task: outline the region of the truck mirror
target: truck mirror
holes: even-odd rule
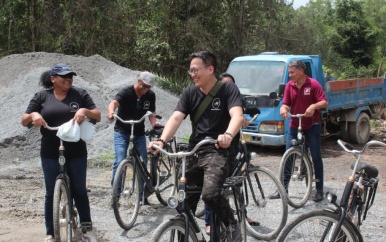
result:
[[[279,97],[282,98],[283,98],[284,94],[284,92],[286,84],[280,84],[279,87]]]
[[[269,95],[270,98],[272,99],[276,99],[278,95],[277,94],[276,92],[271,92]]]

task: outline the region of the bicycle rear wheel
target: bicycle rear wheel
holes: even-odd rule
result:
[[[246,242],[247,240],[247,235],[246,218],[244,206],[244,200],[243,196],[238,188],[235,188],[235,197],[234,195],[232,191],[233,190],[227,190],[226,193],[225,197],[229,200],[229,203],[231,207],[234,212],[234,215],[240,227],[240,229],[242,237],[242,242]],[[224,230],[221,234],[226,233]],[[237,210],[236,208],[236,203],[238,208]]]
[[[57,179],[55,185],[54,191],[53,210],[54,233],[55,241],[59,242],[62,241],[72,241],[72,234],[71,211],[71,200],[66,181],[63,179]]]
[[[173,218],[164,222],[158,227],[155,230],[152,238],[152,242],[183,242],[185,237],[185,222],[183,218]],[[189,235],[188,241],[191,242],[199,242],[195,233],[192,227],[190,227],[189,230]]]
[[[277,240],[279,242],[285,242],[294,241],[298,242],[307,241],[307,242],[314,241],[324,241],[328,242],[331,238],[334,230],[339,220],[339,215],[331,211],[321,210],[315,210],[310,212],[303,214],[287,225]],[[343,223],[337,239],[334,241],[345,242],[350,242],[363,241],[362,237],[355,228],[355,226],[346,218]]]
[[[130,229],[134,224],[138,215],[140,198],[139,190],[140,184],[139,174],[138,171],[134,171],[134,165],[133,160],[132,158],[126,159],[121,162],[117,169],[113,184],[113,196],[112,200],[114,213],[116,220],[120,227],[126,230]]]
[[[269,169],[258,166],[256,167],[250,167],[248,176],[246,182],[247,193],[245,194],[247,207],[246,208],[246,216],[261,224],[259,225],[250,225],[247,221],[246,225],[247,229],[253,237],[262,240],[270,240],[275,238],[286,224],[288,212],[287,197],[284,188],[276,176]],[[280,194],[278,199],[269,199],[269,196],[276,193]]]
[[[159,189],[156,193],[157,198],[161,204],[167,206],[167,201],[169,197],[175,194],[177,190],[178,178],[178,170],[176,164],[175,158],[170,158],[163,154],[159,153],[157,156],[153,156],[152,162],[156,162],[157,166],[157,179],[159,179],[159,185],[158,189]],[[169,152],[173,152],[172,147],[168,143],[164,148]]]
[[[280,179],[287,193],[288,204],[295,208],[299,208],[303,206],[307,202],[309,198],[311,193],[312,185],[313,172],[310,159],[307,154],[304,154],[302,160],[301,150],[297,147],[292,147],[285,152],[280,162]]]

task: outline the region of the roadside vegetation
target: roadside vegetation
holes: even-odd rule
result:
[[[53,0],[4,0],[0,9],[0,57],[27,52],[55,52],[70,55],[90,56],[98,54],[122,66],[136,70],[146,70],[156,73],[160,76],[160,85],[173,93],[179,94],[183,87],[189,84],[187,71],[189,54],[199,50],[209,50],[217,54],[220,62],[219,72],[225,71],[230,61],[236,56],[256,54],[267,51],[273,51],[285,54],[318,54],[322,56],[324,72],[339,79],[382,76],[386,71],[384,64],[386,49],[386,0],[310,0],[306,6],[294,9],[290,0],[214,0],[180,1],[158,0],[113,0],[107,1],[69,0],[63,1]]]

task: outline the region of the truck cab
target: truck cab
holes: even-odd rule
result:
[[[260,111],[258,118],[250,124],[247,128],[243,129],[244,139],[249,143],[264,146],[281,146],[285,145],[285,138],[289,125],[289,119],[285,120],[281,117],[279,112],[281,105],[281,98],[277,99],[270,95],[273,92],[279,94],[279,88],[281,84],[285,84],[289,81],[288,72],[288,64],[294,60],[302,60],[307,66],[306,75],[318,80],[324,87],[324,79],[322,69],[321,59],[319,55],[283,55],[273,52],[266,52],[258,55],[254,55],[238,57],[231,61],[227,70],[234,78],[242,96],[247,102],[258,107]],[[247,119],[251,117],[246,115]]]

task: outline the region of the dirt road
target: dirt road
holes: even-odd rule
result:
[[[45,236],[45,230],[43,213],[44,187],[42,173],[38,158],[26,161],[16,161],[0,168],[0,241],[42,241]],[[129,231],[122,230],[115,221],[112,209],[109,207],[110,191],[110,181],[111,173],[110,168],[101,168],[93,167],[88,170],[88,186],[91,190],[90,199],[94,229],[91,234],[101,241],[149,241],[153,230],[164,220],[175,214],[174,210],[161,206],[154,196],[150,197],[151,206],[142,206],[136,225]],[[370,156],[365,156],[364,160],[378,167],[380,171],[380,188],[375,201],[375,205],[371,208],[369,215],[362,228],[362,232],[365,236],[365,241],[386,241],[386,235],[384,235],[386,217],[386,175],[386,159],[386,148],[375,148],[369,151]],[[350,173],[350,166],[354,156],[343,153],[336,143],[336,138],[332,137],[323,141],[323,154],[325,169],[326,191],[336,191],[340,196],[346,179]],[[283,153],[283,149],[257,148],[258,158],[255,162],[269,167],[276,173],[280,158]],[[307,210],[327,206],[326,201],[316,204],[310,200],[304,208],[296,210],[290,208],[289,221],[299,214]],[[257,241],[250,237],[248,241]]]

